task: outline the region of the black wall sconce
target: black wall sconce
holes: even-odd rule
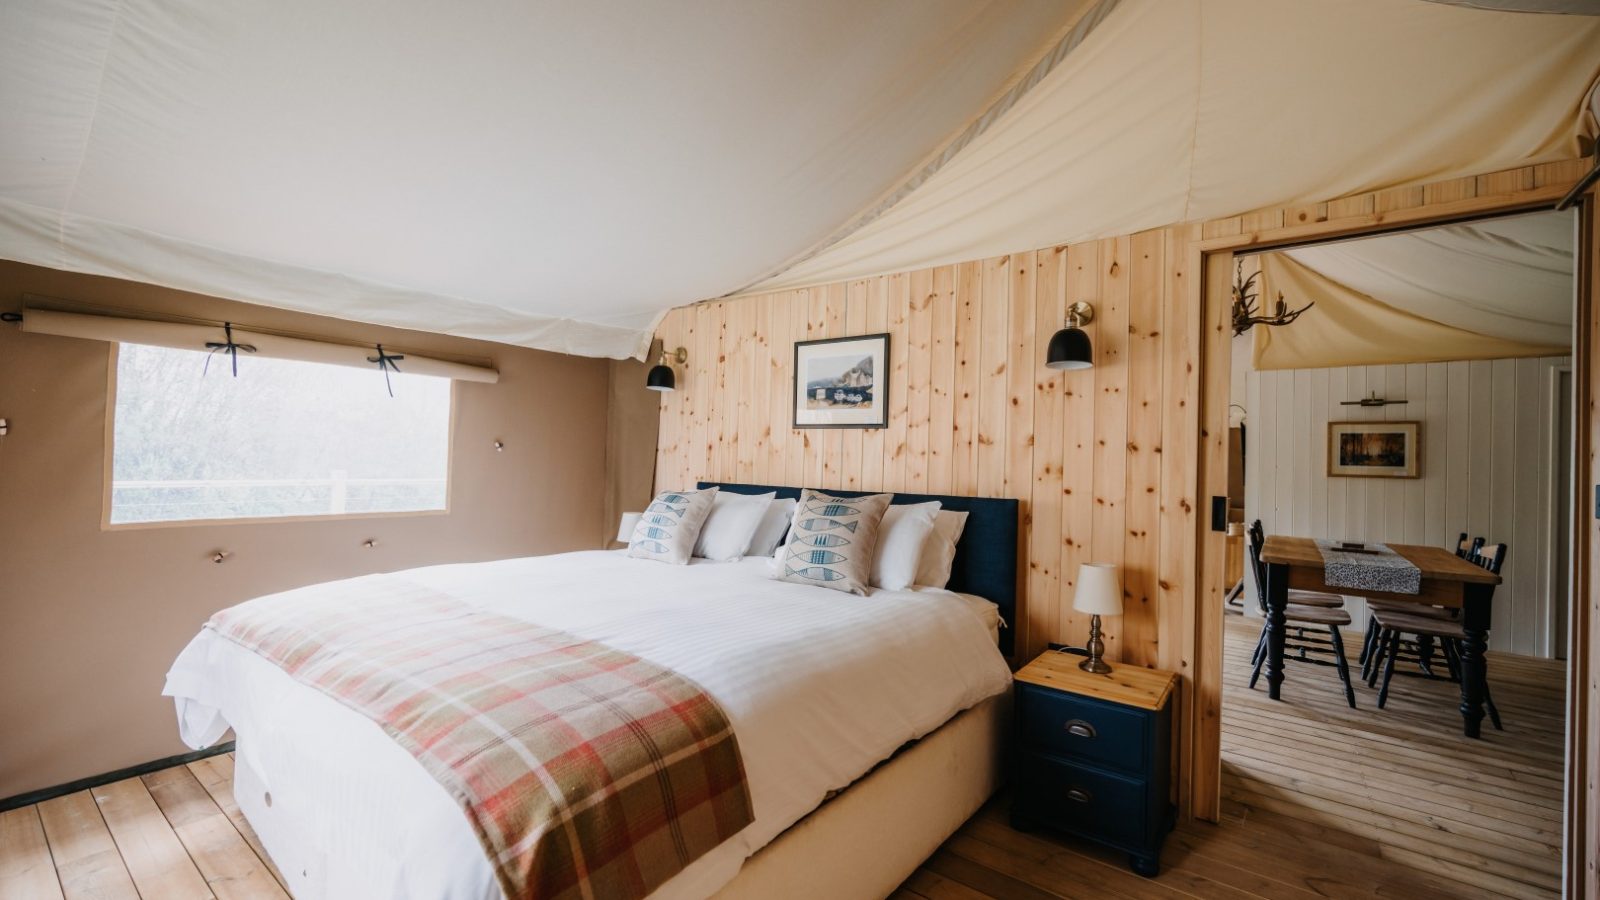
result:
[[[1065,327],[1054,334],[1048,343],[1046,365],[1050,369],[1066,370],[1091,368],[1093,364],[1092,345],[1089,336],[1079,327],[1093,320],[1094,312],[1092,305],[1084,301],[1077,301],[1068,308]]]
[[[687,362],[687,352],[685,348],[680,347],[673,351],[669,351],[663,348],[657,364],[648,372],[646,387],[651,390],[666,392],[675,391],[675,374],[669,363],[669,360],[681,365]]]

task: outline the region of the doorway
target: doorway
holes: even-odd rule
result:
[[[1450,675],[1423,667],[1392,677],[1382,710],[1376,706],[1379,689],[1360,677],[1359,651],[1373,615],[1359,596],[1347,596],[1303,623],[1280,702],[1249,688],[1260,625],[1258,595],[1251,561],[1227,559],[1223,572],[1241,572],[1233,608],[1222,607],[1222,818],[1249,818],[1312,837],[1334,831],[1389,858],[1406,858],[1431,876],[1511,895],[1556,895],[1561,884],[1566,668],[1564,663],[1573,555],[1573,388],[1571,348],[1576,272],[1571,214],[1559,220],[1508,217],[1238,255],[1213,254],[1209,266],[1228,262],[1235,286],[1257,286],[1256,311],[1269,319],[1281,311],[1289,322],[1258,322],[1230,347],[1231,366],[1207,366],[1208,387],[1218,369],[1229,372],[1227,466],[1231,473],[1227,507],[1235,529],[1259,518],[1267,532],[1365,544],[1454,546],[1459,533],[1511,545],[1494,611],[1489,674],[1496,698],[1511,696],[1519,721],[1474,743],[1461,735]],[[1462,302],[1461,270],[1431,269],[1443,284],[1431,288],[1417,260],[1429,246],[1461,254],[1463,235],[1501,239],[1533,230],[1568,234],[1566,279],[1559,318],[1547,303],[1535,322],[1517,322],[1525,297],[1486,291],[1518,301],[1501,307]],[[1342,422],[1358,433],[1406,435],[1393,463],[1416,466],[1415,474],[1393,478],[1341,473],[1332,463]],[[1351,665],[1352,690],[1346,694],[1335,663],[1341,641]],[[1227,552],[1248,552],[1230,531]],[[1367,328],[1338,328],[1340,315]],[[1401,282],[1425,289],[1406,295]],[[1395,332],[1405,339],[1379,348]],[[1289,318],[1310,302],[1304,319]]]

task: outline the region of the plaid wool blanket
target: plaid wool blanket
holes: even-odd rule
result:
[[[750,824],[753,815],[737,741],[723,712],[699,686],[678,674],[600,643],[477,608],[398,577],[376,576],[351,585],[360,595],[336,606],[290,593],[236,606],[215,615],[205,627],[270,661],[292,676],[379,724],[455,798],[468,816],[508,898],[642,898],[697,858]]]

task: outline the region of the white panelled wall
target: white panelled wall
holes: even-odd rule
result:
[[[1460,531],[1510,545],[1502,583],[1495,596],[1490,649],[1540,656],[1555,656],[1554,538],[1558,533],[1555,505],[1557,373],[1569,366],[1569,357],[1248,372],[1242,404],[1247,410],[1246,519],[1261,518],[1266,532],[1337,539],[1452,546]],[[1422,477],[1415,479],[1329,477],[1325,471],[1328,421],[1416,420],[1421,422]],[[1380,408],[1343,406],[1339,403],[1370,395],[1409,402]],[[1346,599],[1357,632],[1366,626],[1365,606],[1357,597]],[[1245,597],[1254,607],[1253,583]]]

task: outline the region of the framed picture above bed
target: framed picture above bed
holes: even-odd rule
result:
[[[1417,478],[1420,474],[1420,421],[1368,421],[1364,422],[1328,422],[1328,475],[1335,477]]]
[[[887,424],[889,334],[870,335],[796,342],[794,346],[793,423],[794,428],[884,428]]]

